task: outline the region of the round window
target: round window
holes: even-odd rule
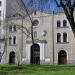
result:
[[[39,21],[37,20],[35,20],[32,22],[33,26],[37,26],[39,23]]]

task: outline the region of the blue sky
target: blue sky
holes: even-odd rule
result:
[[[29,1],[31,0],[23,0],[23,1],[27,7],[28,7],[30,11],[39,9],[40,10],[44,11],[45,12],[50,13],[54,11],[57,12],[61,11],[61,9],[59,9],[54,1],[55,0],[32,0],[29,5]],[[14,1],[11,2],[13,3],[8,2],[8,6],[9,4],[8,9],[9,10],[10,8],[10,11],[5,12],[7,13],[7,16],[8,18],[14,15],[16,15],[16,13],[20,13],[23,17],[24,16],[26,15],[25,11],[21,10],[20,5],[17,5],[19,4]],[[58,1],[59,1],[60,0],[58,0]]]
[[[35,9],[33,8],[38,9],[38,7],[41,11],[41,9],[46,12],[46,11],[49,12],[53,12],[53,11],[57,12],[61,12],[63,10],[60,8],[58,8],[54,0],[45,0],[45,2],[42,1],[44,0],[33,0],[33,2],[32,2],[29,4],[28,5],[29,0],[23,0],[26,5],[31,9]]]

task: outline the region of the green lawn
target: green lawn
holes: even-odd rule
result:
[[[0,75],[75,75],[75,65],[19,65],[21,66],[13,65],[0,65]]]

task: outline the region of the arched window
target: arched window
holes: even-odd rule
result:
[[[2,34],[0,30],[0,39],[2,39]]]
[[[16,44],[16,36],[14,36],[13,39],[13,44]]]
[[[9,45],[13,44],[12,43],[12,37],[10,35],[9,40]]]
[[[1,50],[1,46],[2,46],[0,42],[0,48]]]
[[[0,9],[0,15],[1,17],[2,12]]]
[[[2,6],[2,1],[0,1],[0,6]]]
[[[12,26],[9,26],[9,32],[12,32]]]
[[[63,20],[63,27],[66,27],[67,25],[67,21],[65,20]]]
[[[0,22],[0,27],[1,25],[1,20]]]
[[[63,42],[67,42],[67,33],[65,33],[67,32],[63,33]]]
[[[37,38],[37,32],[35,30],[34,34],[34,38]]]
[[[59,19],[57,22],[57,27],[60,27],[61,25],[61,23]]]
[[[34,12],[34,15],[36,15],[36,9]]]
[[[57,42],[61,42],[61,34],[59,33],[57,33]]]
[[[13,31],[16,32],[16,25],[13,26]]]

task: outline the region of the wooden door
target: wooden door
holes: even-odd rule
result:
[[[9,57],[9,64],[15,64],[15,52],[10,52]]]
[[[31,46],[31,59],[30,60],[31,64],[40,64],[40,48],[38,44],[35,44]]]
[[[67,55],[65,51],[60,51],[58,54],[58,64],[67,64]]]

